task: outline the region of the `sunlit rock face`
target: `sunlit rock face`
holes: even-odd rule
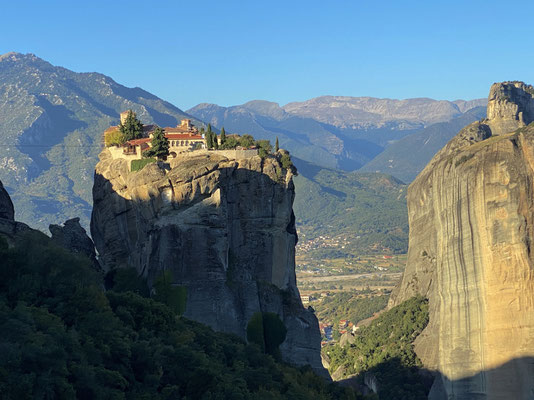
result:
[[[534,236],[534,126],[525,126],[533,121],[533,87],[519,82],[506,82],[492,85],[488,103],[488,119],[468,125],[438,153],[410,186],[408,192],[410,241],[407,265],[401,284],[391,296],[390,305],[398,304],[415,294],[421,294],[429,298],[430,323],[415,343],[416,352],[427,368],[440,372],[428,398],[437,399],[534,399],[534,286],[534,258],[531,247]]]
[[[320,360],[320,334],[316,317],[301,304],[295,276],[295,246],[297,239],[292,208],[294,193],[291,171],[283,168],[279,160],[283,151],[262,160],[259,156],[237,160],[229,159],[214,152],[195,152],[173,159],[169,166],[151,163],[138,172],[129,172],[127,160],[113,158],[105,149],[96,168],[93,192],[94,204],[91,225],[92,236],[105,269],[133,267],[152,284],[158,275],[167,270],[172,271],[173,283],[188,288],[185,316],[208,325],[217,330],[234,333],[245,339],[247,323],[255,312],[276,312],[288,330],[286,341],[281,346],[282,357],[295,364],[310,364],[318,373],[326,374]]]

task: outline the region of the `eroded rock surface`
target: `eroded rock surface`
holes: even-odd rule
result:
[[[320,336],[316,316],[302,306],[296,285],[295,268],[295,245],[297,240],[292,209],[294,190],[291,171],[284,169],[275,157],[263,159],[256,157],[236,161],[211,153],[195,153],[172,160],[170,167],[151,163],[138,172],[129,172],[126,160],[111,158],[108,150],[103,150],[96,168],[93,192],[94,204],[91,225],[91,233],[105,269],[133,267],[152,284],[157,276],[165,270],[172,271],[174,284],[187,287],[187,302],[185,316],[206,324],[217,330],[234,333],[245,338],[247,323],[256,311],[275,312],[280,316],[288,330],[287,338],[281,346],[283,357],[294,364],[310,364],[318,373],[326,374],[320,360]]]
[[[533,121],[534,87],[518,82],[506,82],[492,85],[488,103],[488,119],[468,125],[438,153],[410,186],[408,192],[410,243],[406,270],[401,283],[390,299],[390,305],[396,305],[418,293],[429,298],[430,318],[428,326],[416,341],[416,351],[426,367],[439,373],[430,394],[430,399],[534,399],[534,289],[534,257],[531,246],[534,235],[534,126],[525,126]]]
[[[74,218],[66,221],[62,226],[52,224],[48,227],[52,235],[52,241],[58,245],[74,253],[79,253],[87,256],[92,263],[95,269],[100,270],[100,266],[96,258],[96,253],[94,244],[87,234],[84,228],[79,224],[80,218]]]

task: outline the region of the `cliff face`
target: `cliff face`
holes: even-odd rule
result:
[[[27,231],[32,230],[26,224],[18,222],[14,220],[14,209],[12,201],[9,195],[3,186],[2,182],[0,180],[0,236],[6,239],[9,243],[13,243],[17,236]]]
[[[0,218],[10,220],[14,220],[14,209],[13,204],[9,195],[5,189],[0,180]]]
[[[438,153],[410,186],[408,192],[410,239],[407,267],[401,284],[392,295],[390,305],[398,304],[415,294],[421,294],[429,298],[430,324],[415,342],[416,351],[426,367],[440,372],[429,397],[433,399],[512,399],[531,399],[534,394],[534,371],[532,367],[534,352],[534,256],[531,248],[534,235],[534,126],[524,127],[533,120],[534,88],[515,81],[492,85],[488,105],[488,119],[468,125]]]
[[[297,364],[308,364],[324,375],[320,357],[320,335],[316,317],[302,306],[296,284],[294,250],[297,239],[292,208],[294,190],[291,172],[282,168],[275,157],[263,159],[256,157],[235,161],[210,153],[197,153],[172,160],[169,168],[151,163],[138,172],[128,172],[127,161],[119,159],[112,160],[108,151],[104,150],[96,167],[91,232],[104,269],[132,266],[152,284],[155,278],[165,270],[171,271],[175,284],[188,288],[185,316],[206,324],[217,330],[234,333],[245,338],[247,323],[256,311],[275,312],[280,316],[288,331],[286,340],[281,346],[281,352],[287,361]]]

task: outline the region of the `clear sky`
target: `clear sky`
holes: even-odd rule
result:
[[[80,72],[100,72],[129,87],[139,86],[185,110],[201,102],[233,105],[256,99],[264,99],[284,104],[323,95],[367,96],[397,98],[426,97],[451,100],[486,97],[491,83],[504,80],[522,80],[534,84],[534,0],[394,1],[367,0],[319,1],[309,0],[187,1],[41,1],[4,1],[0,7],[0,54],[12,51],[34,54],[52,63]]]

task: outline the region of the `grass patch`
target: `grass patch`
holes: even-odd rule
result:
[[[486,139],[479,142],[475,143],[468,147],[469,150],[472,151],[495,143],[505,139],[510,138],[516,134],[518,132],[512,132],[507,134],[499,135],[492,136]]]
[[[462,164],[471,159],[474,155],[474,153],[470,153],[463,155],[457,160],[456,159],[455,165],[456,167]]]
[[[143,158],[145,159],[136,160],[132,160],[131,165],[131,172],[138,171],[142,169],[148,164],[156,162],[156,158]]]
[[[114,130],[106,133],[104,138],[105,142],[105,146],[108,147],[115,145],[121,145],[126,142],[126,136],[118,129]]]

